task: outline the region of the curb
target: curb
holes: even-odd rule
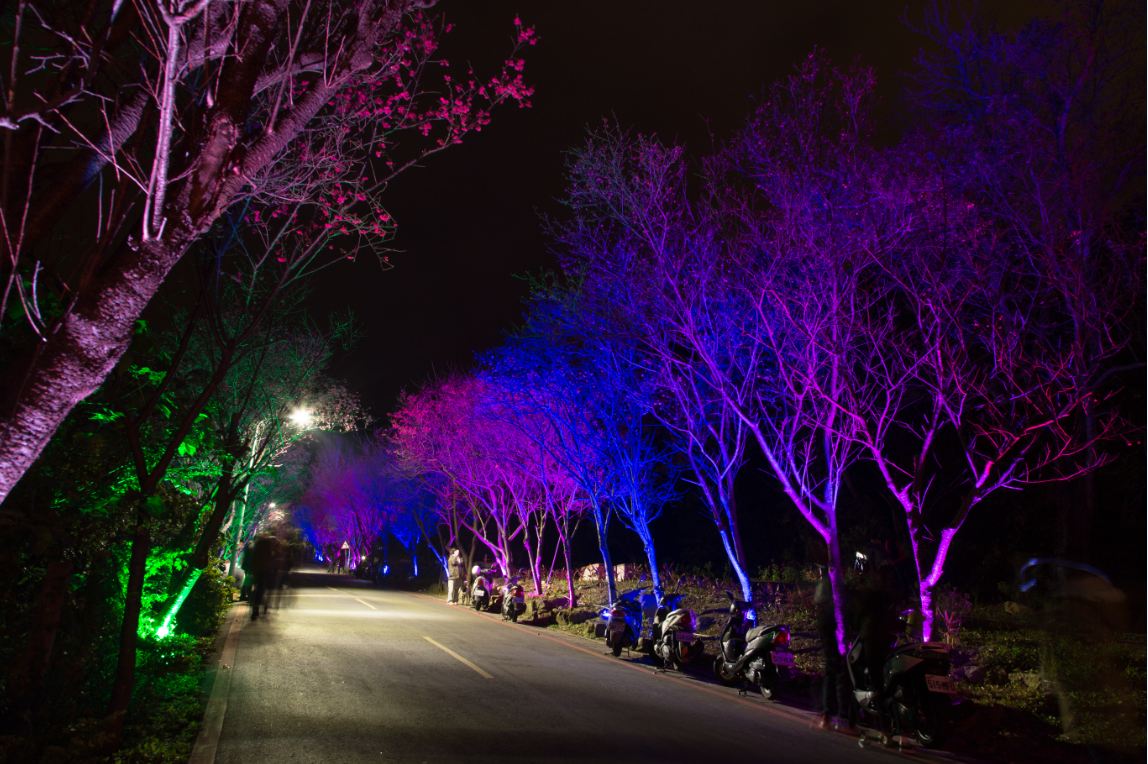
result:
[[[217,749],[226,712],[239,632],[235,625],[240,621],[238,614],[241,609],[236,602],[229,611],[220,631],[220,639],[222,643],[210,693],[200,731],[188,760],[189,764],[211,764],[215,761]]]

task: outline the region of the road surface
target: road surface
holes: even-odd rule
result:
[[[860,748],[855,738],[814,729],[811,716],[731,689],[670,673],[656,673],[648,664],[611,657],[601,643],[514,623],[425,595],[371,588],[349,578],[316,572],[303,575],[282,608],[252,622],[245,604],[237,606],[230,620],[205,724],[191,762],[552,762],[575,761],[658,762],[895,762],[906,754],[874,747]]]

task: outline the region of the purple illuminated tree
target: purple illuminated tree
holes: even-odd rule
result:
[[[938,45],[925,61],[919,102],[936,121],[896,155],[903,174],[901,202],[888,198],[885,205],[912,210],[912,227],[900,247],[873,251],[880,284],[888,293],[888,311],[868,314],[867,342],[857,346],[850,382],[855,432],[903,512],[915,564],[926,639],[932,632],[932,599],[956,540],[975,507],[1001,491],[1086,478],[1115,457],[1106,443],[1118,442],[1133,429],[1119,417],[1112,400],[1133,355],[1129,351],[1137,337],[1130,320],[1142,296],[1124,287],[1143,271],[1143,244],[1121,218],[1142,204],[1142,182],[1132,191],[1129,173],[1142,175],[1142,144],[1124,140],[1120,126],[1143,120],[1127,110],[1140,99],[1121,62],[1126,20],[1097,5],[1095,14],[1073,6],[1056,29],[1037,21],[1013,36],[975,31],[974,26],[931,15],[925,27]],[[1085,510],[1074,527],[1086,536],[1092,510]]]
[[[858,262],[875,236],[863,202],[867,190],[858,171],[858,102],[868,90],[864,75],[840,76],[813,57],[798,74],[776,87],[737,142],[709,165],[710,187],[690,193],[682,150],[610,130],[593,140],[578,158],[572,202],[580,217],[567,231],[566,242],[587,276],[585,289],[611,295],[607,304],[632,306],[630,331],[659,372],[663,419],[677,435],[747,598],[750,590],[734,512],[734,478],[743,461],[746,438],[752,436],[786,496],[825,543],[837,616],[839,645],[843,650],[842,585],[837,505],[842,479],[859,450],[841,426],[840,398],[848,393],[841,370],[854,335],[850,330],[851,312],[861,309],[855,289]]]
[[[736,406],[785,494],[825,545],[839,650],[845,648],[842,600],[844,577],[840,546],[839,504],[844,477],[862,456],[848,412],[855,392],[849,383],[858,350],[871,340],[865,331],[867,317],[886,313],[886,293],[872,276],[874,255],[898,246],[912,221],[898,175],[883,154],[868,146],[868,106],[874,83],[868,70],[840,71],[815,51],[789,77],[775,86],[726,152],[715,163],[717,187],[734,189],[719,199],[740,272],[728,288],[745,291],[745,303],[753,307],[747,326],[764,361],[750,408]]]
[[[240,4],[176,0],[155,6],[106,0],[92,5],[19,3],[3,15],[13,33],[0,128],[7,131],[0,185],[0,314],[6,321],[18,304],[21,320],[3,329],[30,349],[22,358],[5,361],[0,429],[0,500],[6,497],[74,406],[94,391],[124,354],[135,322],[177,261],[223,217],[251,226],[250,257],[298,277],[363,246],[377,249],[394,228],[378,197],[394,175],[487,125],[491,108],[502,102],[529,103],[518,50],[535,42],[533,31],[519,23],[515,51],[497,75],[481,81],[471,72],[446,75],[434,57],[442,25],[426,15],[423,0],[322,1],[264,0]],[[64,218],[82,221],[76,226],[55,225]]]
[[[522,467],[534,475],[542,509],[534,519],[536,548],[533,564],[537,581],[541,579],[543,532],[550,522],[557,537],[554,560],[560,552],[564,558],[569,602],[575,602],[571,549],[571,540],[585,509],[583,488],[564,465],[564,460],[573,456],[564,449],[557,421],[553,418],[554,402],[544,393],[542,359],[551,356],[550,351],[536,357],[532,351],[543,348],[521,334],[507,340],[501,347],[484,358],[484,377],[498,393],[497,416],[520,433],[523,455]],[[552,560],[550,572],[555,568]],[[579,454],[574,454],[575,463]]]
[[[931,45],[921,57],[915,101],[932,122],[931,142],[947,170],[946,182],[986,215],[1010,248],[1022,254],[1046,285],[1046,296],[1064,318],[1055,328],[1073,349],[1068,359],[1075,387],[1103,399],[1121,386],[1142,384],[1144,243],[1143,236],[1144,185],[1144,89],[1139,64],[1145,8],[1135,3],[1055,3],[1056,15],[1034,20],[1012,34],[996,31],[975,19],[938,6],[925,14],[919,29]],[[1093,470],[1081,476],[1071,500],[1060,503],[1058,547],[1077,558],[1089,558],[1089,538],[1096,524],[1097,496]],[[1073,421],[1080,441],[1096,441],[1106,427],[1095,407]]]

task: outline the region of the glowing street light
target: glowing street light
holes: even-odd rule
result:
[[[305,429],[311,426],[313,420],[313,416],[310,409],[303,407],[298,407],[288,416],[292,424],[301,429]]]

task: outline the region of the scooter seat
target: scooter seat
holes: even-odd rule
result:
[[[749,630],[746,635],[746,642],[751,642],[775,627],[772,626],[764,625],[755,627]]]

